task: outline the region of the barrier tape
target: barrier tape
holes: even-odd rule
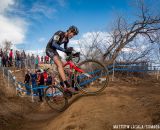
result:
[[[146,68],[144,69],[138,69],[124,68],[115,68],[119,66],[119,67],[123,66],[122,67],[124,66],[125,68],[126,66],[131,67],[143,67],[145,66],[139,65],[121,65],[116,64],[112,65],[106,67],[109,69],[109,68],[113,68],[110,70],[109,70],[107,74],[104,74],[107,75],[110,73],[112,73],[113,70],[116,71],[121,71],[136,72],[143,72],[158,71],[156,70],[149,70],[147,69],[151,66],[144,67]],[[35,86],[31,87],[29,85],[21,83],[22,82],[17,82],[19,84],[22,86],[25,86],[27,90],[28,89],[33,90],[44,89],[48,87],[48,86],[43,85],[37,86],[39,85],[33,85]],[[17,81],[15,80],[15,76],[13,76],[11,71],[4,67],[0,67],[1,71],[2,69],[5,76],[8,76],[9,79],[14,83]],[[90,83],[94,81],[101,76],[96,76],[96,77],[90,79],[85,81],[85,82],[80,83],[80,86],[82,86],[86,84]],[[28,92],[28,91],[18,87],[16,87],[16,90],[24,92]],[[91,75],[92,74],[98,73],[98,72],[102,70],[96,70],[92,72],[87,73]],[[83,74],[79,76],[81,77],[79,78],[83,78],[87,76]],[[160,66],[154,66],[156,67],[160,67]],[[33,94],[35,96],[39,96],[34,94]],[[114,65],[114,69],[113,67]],[[153,65],[152,67],[154,67]],[[104,75],[100,75],[102,76]]]

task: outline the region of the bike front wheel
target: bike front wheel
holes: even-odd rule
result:
[[[77,73],[76,75],[78,88],[79,88],[86,94],[97,94],[104,90],[107,86],[109,81],[108,71],[104,65],[98,61],[94,60],[87,60],[82,62],[81,62],[78,67],[84,71],[83,73],[75,72]]]
[[[68,104],[68,100],[65,95],[63,90],[60,88],[56,86],[49,86],[45,91],[45,98],[46,102],[49,106],[51,108],[55,110],[60,112],[65,110],[67,108]]]

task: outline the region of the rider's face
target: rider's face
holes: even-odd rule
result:
[[[75,34],[72,32],[68,32],[68,38],[71,39]]]

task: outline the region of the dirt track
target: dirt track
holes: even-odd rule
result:
[[[140,80],[139,83],[133,84],[130,81],[128,82],[122,80],[118,81],[110,82],[109,86],[104,92],[97,96],[80,97],[71,104],[68,109],[61,113],[56,112],[52,110],[44,103],[40,104],[41,103],[31,103],[29,99],[19,99],[13,98],[11,102],[8,98],[4,99],[9,102],[6,104],[4,101],[0,108],[0,123],[3,122],[3,130],[11,129],[13,124],[15,130],[21,129],[22,130],[83,130],[109,130],[113,129],[113,125],[122,125],[122,124],[126,125],[128,124],[132,125],[136,124],[139,125],[143,125],[160,124],[160,81],[150,78],[144,80]],[[18,101],[21,101],[21,108],[24,104],[23,114],[18,116],[16,114],[19,108]],[[16,110],[9,108],[13,106],[12,105],[6,108],[7,113],[9,112],[11,114],[7,114],[1,111],[9,104],[13,104],[18,107]],[[8,119],[7,117],[10,117],[15,120],[18,118],[16,123]],[[21,124],[24,123],[24,125]]]

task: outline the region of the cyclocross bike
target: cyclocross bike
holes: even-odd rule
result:
[[[64,64],[64,68],[67,79],[72,87],[73,87],[77,90],[79,94],[84,95],[92,95],[97,94],[104,90],[107,87],[109,79],[108,76],[108,71],[105,66],[98,61],[90,59],[78,63],[80,60],[80,54],[81,53],[72,51],[72,52],[66,59],[67,62]],[[55,85],[48,86],[45,91],[45,99],[47,103],[51,108],[56,110],[58,111],[62,111],[66,109],[68,105],[68,93],[65,92],[63,87],[59,83]],[[58,72],[55,72],[54,76],[58,76]]]

